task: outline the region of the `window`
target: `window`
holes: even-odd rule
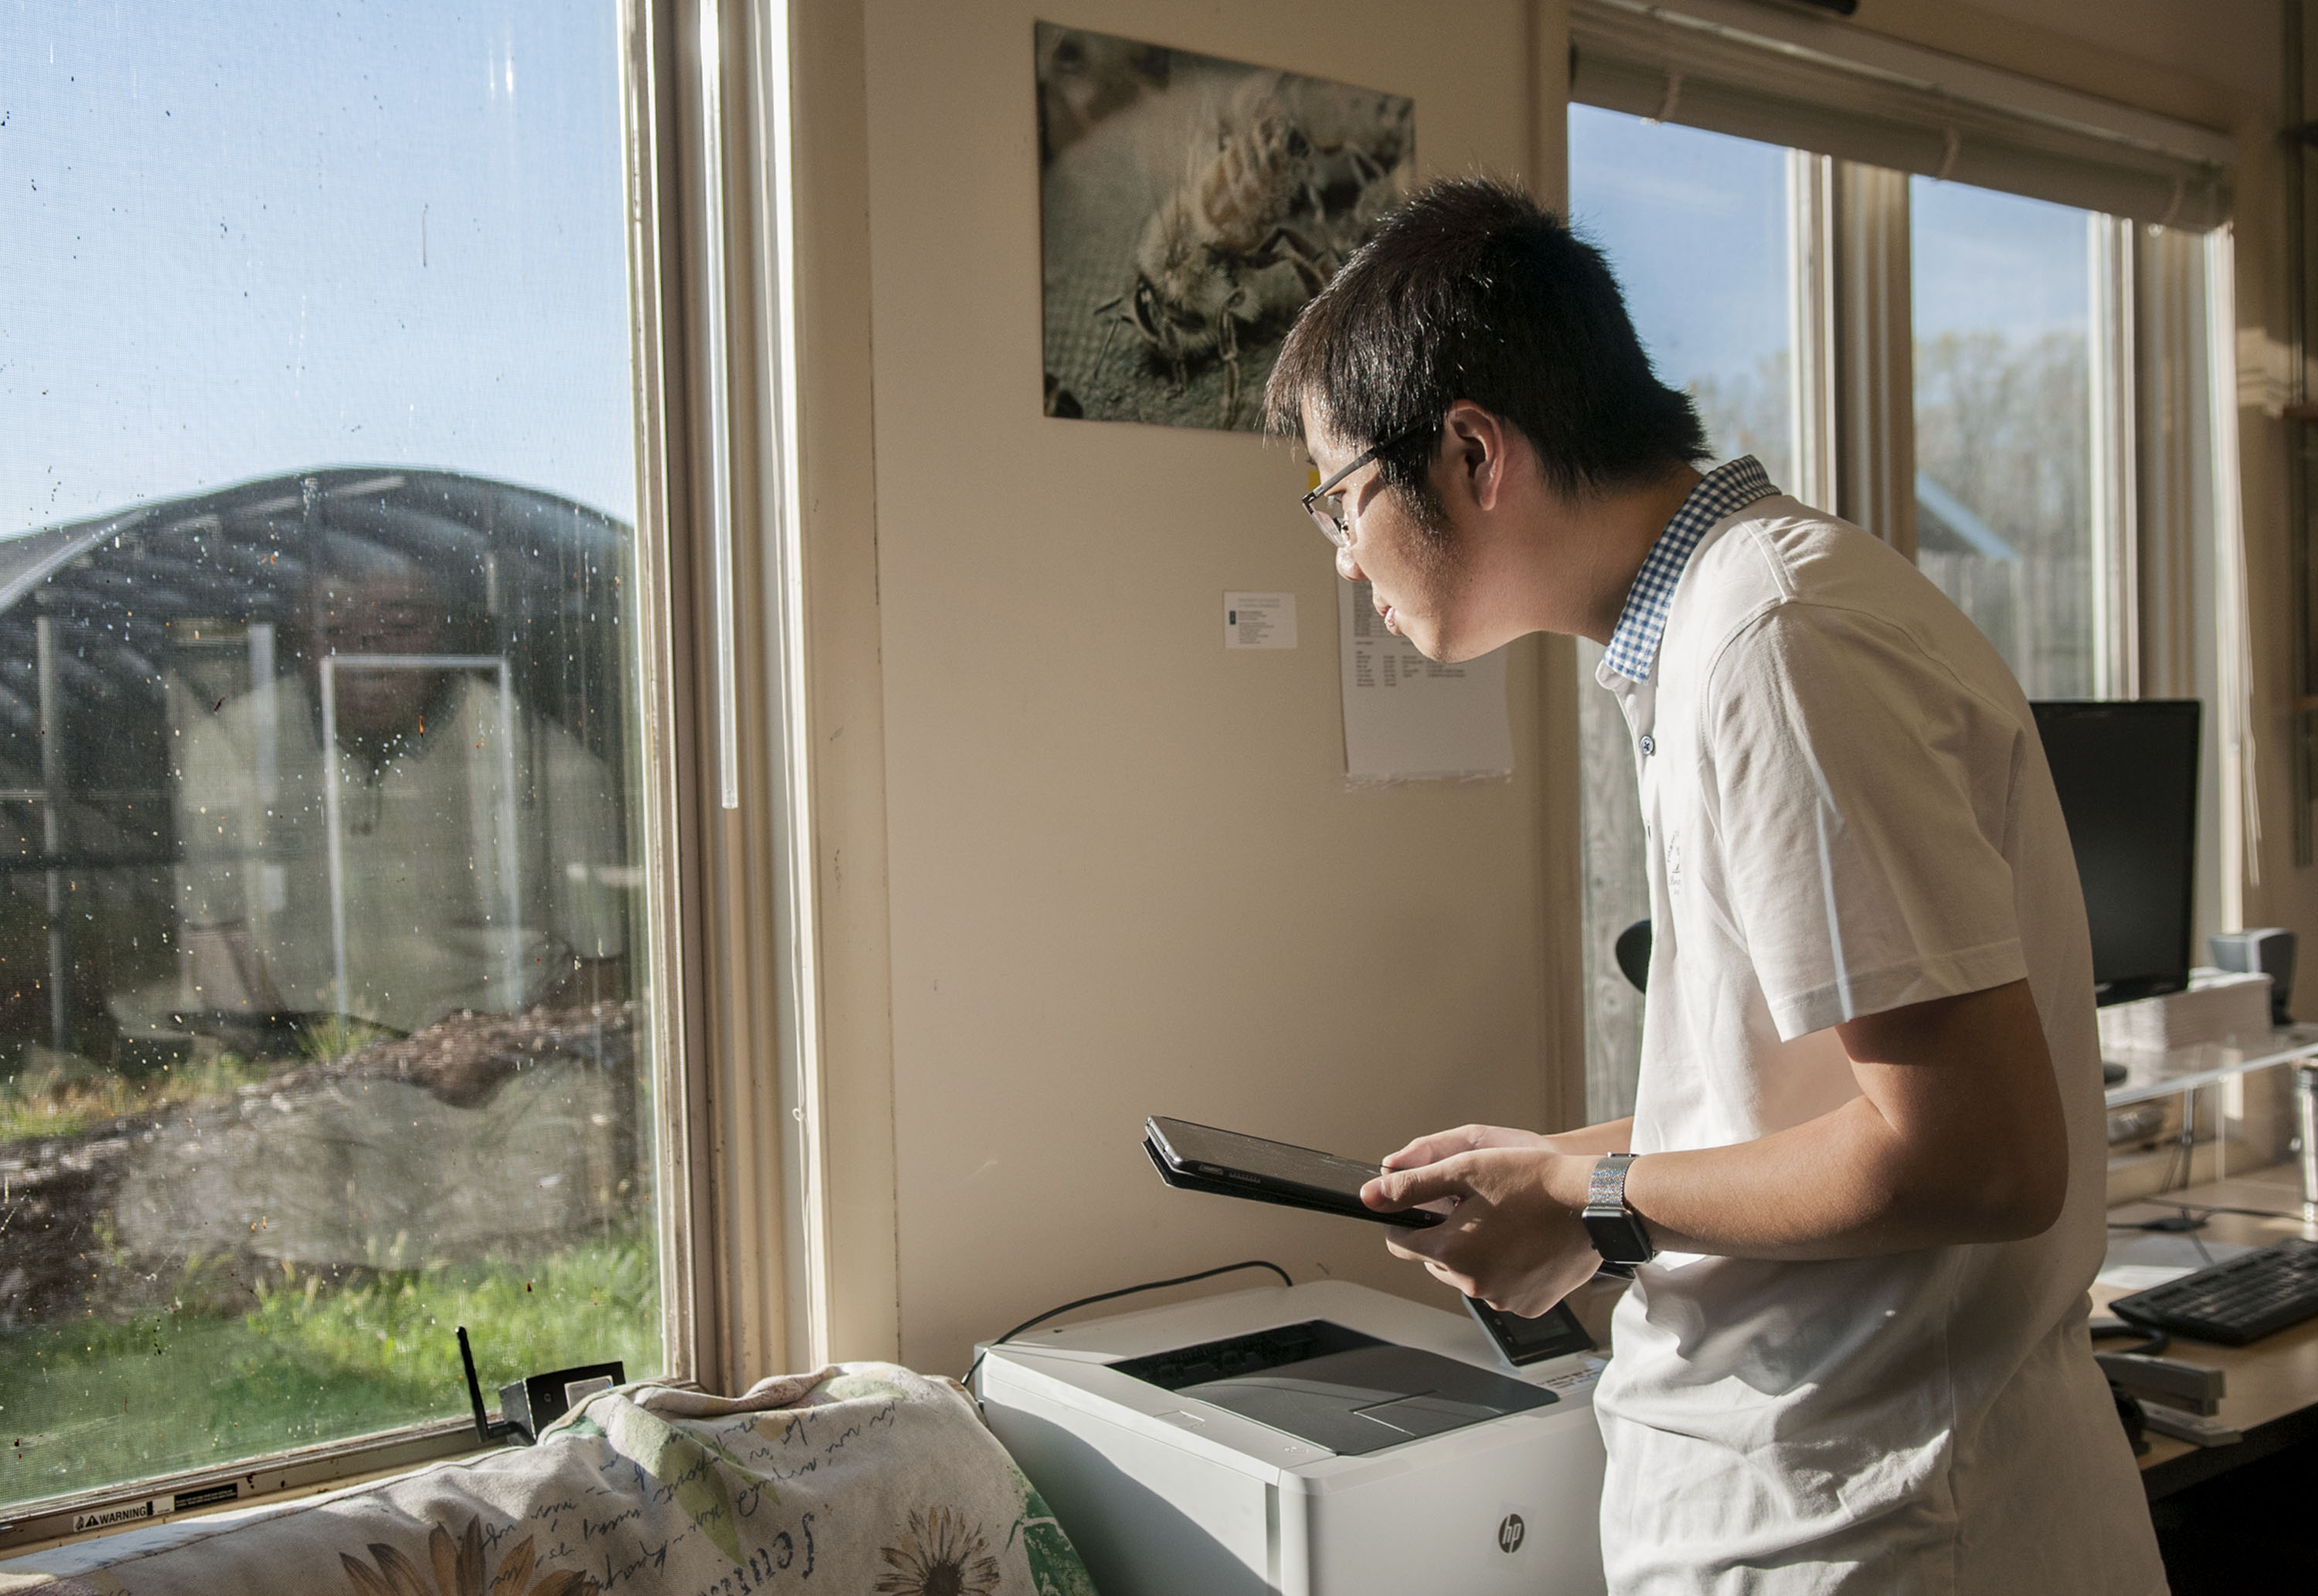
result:
[[[1671,21],[1582,0],[1573,12],[1577,91],[1599,101],[1569,107],[1572,221],[1607,254],[1659,376],[1693,394],[1717,460],[1752,452],[1789,491],[1852,516],[1906,549],[1999,649],[2032,698],[2221,692],[2215,640],[2232,628],[2213,544],[2232,512],[2212,460],[2214,327],[2229,325],[2206,301],[2225,274],[2194,232],[2134,223],[2050,196],[2062,190],[2217,222],[2223,193],[2210,169],[2183,162],[2161,189],[2147,174],[2090,165],[2069,175],[2029,148],[2048,135],[2000,122],[1967,136],[1956,103],[1920,106],[1938,139],[1911,143],[1885,90],[1781,78],[1792,67]],[[1601,650],[1579,645],[1588,1117],[1613,1118],[1631,1110],[1642,1006],[1611,956],[1618,935],[1649,911],[1632,758],[1622,716],[1591,679]],[[2220,801],[2203,810],[2205,867],[2217,883],[2229,869]],[[2228,888],[2201,882],[2201,930],[2217,923]],[[1952,167],[2048,195],[2036,198],[1942,176]],[[1787,149],[1742,134],[1781,133],[1814,145]],[[2209,719],[2227,739],[2234,710],[2224,701]],[[1858,89],[1855,121],[1839,102]]]
[[[1716,460],[1752,453],[1782,484],[1793,480],[1792,282],[1789,151],[1741,139],[1573,104],[1569,118],[1570,209],[1577,226],[1613,260],[1632,316],[1659,377],[1694,397]]]
[[[2106,218],[2036,200],[1918,177],[1910,185],[1913,308],[1913,376],[1918,563],[1998,647],[2031,698],[2086,698],[2106,694],[2097,635],[2092,425],[2098,408],[2089,355],[2093,274]]]
[[[1793,260],[1791,191],[1796,181],[1794,152],[1746,139],[1574,103],[1569,112],[1570,211],[1575,227],[1611,259],[1640,336],[1660,379],[1693,396],[1716,460],[1754,453],[1781,486],[1795,484],[1797,261]],[[1587,1001],[1587,1094],[1589,1119],[1615,1118],[1629,1113],[1640,1040],[1641,1000],[1611,956],[1619,932],[1650,914],[1635,768],[1625,724],[1615,702],[1593,682],[1603,649],[1582,639],[1578,644],[1585,885],[1583,964]]]
[[[0,345],[0,1526],[19,1536],[51,1509],[155,1479],[237,1476],[259,1457],[343,1469],[355,1442],[452,1450],[465,1411],[453,1328],[468,1326],[486,1382],[617,1357],[631,1377],[690,1371],[697,1344],[664,1331],[686,1318],[685,1139],[654,1111],[680,1074],[666,961],[679,819],[655,795],[671,757],[642,739],[693,657],[659,654],[669,559],[659,453],[673,432],[679,469],[700,445],[660,381],[652,151],[673,130],[633,125],[635,74],[654,70],[651,8],[493,0],[456,15],[395,5],[337,13],[274,3],[227,18],[47,9],[0,53],[12,294]]]

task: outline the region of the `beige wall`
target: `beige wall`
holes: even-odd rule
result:
[[[816,736],[867,735],[883,758],[850,751],[817,823],[867,865],[864,874],[824,847],[820,880],[864,931],[824,943],[839,1356],[893,1351],[930,1370],[962,1368],[970,1341],[1071,1296],[1253,1255],[1447,1302],[1358,1225],[1164,1191],[1135,1146],[1145,1113],[1174,1112],[1372,1155],[1415,1130],[1470,1118],[1553,1122],[1574,1075],[1574,677],[1566,644],[1522,646],[1511,691],[1520,771],[1512,783],[1352,793],[1342,783],[1332,575],[1324,547],[1293,509],[1302,469],[1289,450],[1245,436],[1043,417],[1031,25],[1046,8],[1006,0],[862,0],[800,7],[799,113],[834,180],[804,195],[806,520],[821,702],[850,701]],[[2275,229],[2276,7],[2251,0],[2189,6],[2161,0],[1864,0],[1857,24],[2240,134],[2239,308],[2249,356],[2243,453],[2265,799],[2262,877],[2246,912],[2318,934],[2318,892],[2291,866],[2281,759],[2287,677],[2281,425],[2274,419],[2281,254]],[[1087,0],[1056,20],[1413,94],[1426,169],[1558,166],[1561,6],[1501,0],[1457,8],[1290,0],[1245,6]],[[1303,642],[1293,653],[1225,653],[1216,633],[1225,588],[1294,589]]]
[[[1041,414],[1039,234],[1032,85],[1033,4],[873,1],[866,7],[878,545],[891,919],[901,1354],[927,1369],[963,1369],[970,1342],[1071,1296],[1252,1256],[1446,1297],[1388,1257],[1370,1227],[1165,1190],[1137,1148],[1143,1116],[1162,1112],[1379,1155],[1415,1131],[1478,1117],[1534,1123],[1545,1115],[1536,644],[1520,649],[1512,698],[1521,770],[1512,782],[1352,792],[1344,784],[1329,551],[1292,502],[1304,483],[1296,453],[1245,435],[1048,419]],[[1524,13],[1514,0],[1464,7],[1449,31],[1422,6],[1313,3],[1238,8],[1187,4],[1078,4],[1071,23],[1413,94],[1426,167],[1518,169],[1527,136]],[[1294,590],[1302,637],[1295,651],[1226,653],[1220,646],[1220,596],[1226,588]]]

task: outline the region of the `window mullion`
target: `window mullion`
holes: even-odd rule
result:
[[[1912,560],[1916,556],[1915,472],[1909,178],[1900,172],[1849,162],[1834,163],[1831,206],[1837,513],[1887,542]]]
[[[2142,694],[2134,388],[2134,265],[2131,221],[2094,213],[2087,218],[2090,286],[2088,337],[2090,468],[2090,532],[2093,570],[2094,678],[2104,696],[2137,699]]]
[[[2204,318],[2205,413],[2208,454],[2208,503],[2213,523],[2215,737],[2220,769],[2215,808],[2219,829],[2216,919],[2224,929],[2244,927],[2245,889],[2260,883],[2261,838],[2252,712],[2253,670],[2239,462],[2234,241],[2229,228],[2206,234],[2199,253],[2204,279],[2199,300]]]
[[[1787,469],[1789,491],[1814,506],[1832,506],[1838,500],[1836,389],[1836,315],[1830,256],[1833,219],[1833,163],[1828,157],[1799,149],[1788,152],[1790,327],[1792,348],[1789,403],[1794,446]]]
[[[2213,575],[2201,569],[2200,552],[2213,523],[2210,476],[2212,466],[2205,387],[2210,379],[2205,312],[2205,238],[2198,235],[2151,227],[2134,229],[2134,404],[2135,435],[2135,525],[2141,691],[2151,695],[2178,697],[2201,695]]]

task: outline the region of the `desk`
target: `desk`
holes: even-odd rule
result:
[[[2126,1079],[2105,1089],[2105,1102],[2109,1110],[2178,1093],[2185,1098],[2184,1136],[2190,1134],[2195,1122],[2195,1094],[2198,1089],[2248,1072],[2290,1064],[2296,1068],[2296,1107],[2302,1147],[2298,1198],[2305,1219],[2318,1220],[2318,1025],[2291,1024],[2252,1037],[2232,1036],[2224,1042],[2196,1045],[2160,1054],[2119,1054],[2108,1061],[2126,1069]]]
[[[2176,1338],[2170,1356],[2225,1370],[2228,1388],[2216,1417],[2245,1435],[2242,1443],[2211,1448],[2153,1433],[2141,1464],[2145,1490],[2153,1501],[2318,1434],[2318,1318],[2240,1349]],[[2278,1165],[2246,1175],[2119,1205],[2108,1215],[2112,1221],[2133,1221],[2172,1212],[2171,1204],[2215,1205],[2295,1213],[2301,1200],[2301,1173],[2295,1165]],[[2290,1235],[2318,1234],[2298,1221],[2215,1214],[2200,1235],[2204,1240],[2259,1247]],[[2127,1290],[2096,1284],[2092,1291],[2098,1313]],[[2197,1261],[2187,1236],[2167,1238],[2180,1244],[2183,1262]],[[2142,1241],[2135,1233],[2112,1232],[2112,1240]]]

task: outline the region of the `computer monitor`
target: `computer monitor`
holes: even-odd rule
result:
[[[2032,705],[2071,838],[2089,921],[2098,1003],[2107,1004],[2186,989],[2191,963],[2201,704],[2197,699],[2037,703]]]

